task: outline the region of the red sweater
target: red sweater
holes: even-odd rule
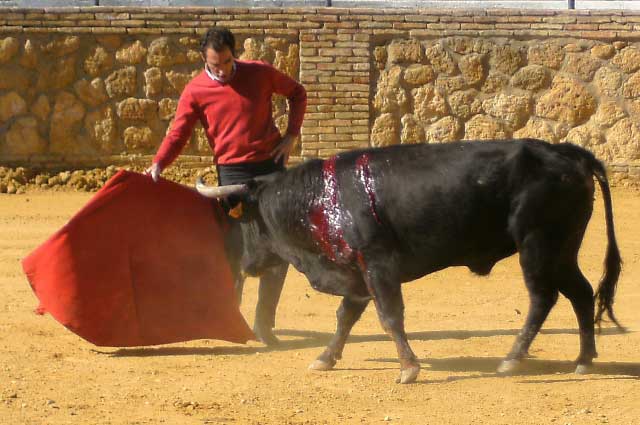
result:
[[[153,160],[163,169],[172,163],[179,154],[191,136],[194,125],[199,120],[203,126],[218,164],[228,164],[260,162],[271,158],[270,154],[280,140],[280,134],[273,121],[271,98],[274,93],[286,96],[289,101],[290,112],[287,133],[294,136],[299,134],[306,107],[306,92],[303,86],[270,65],[260,62],[236,60],[236,70],[231,80],[224,84],[211,79],[204,70],[188,83],[181,95],[172,127],[164,139]]]

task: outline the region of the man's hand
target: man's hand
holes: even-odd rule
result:
[[[287,134],[281,140],[277,146],[272,150],[271,155],[277,164],[282,158],[284,163],[288,162],[289,155],[293,147],[295,140],[295,136]]]
[[[157,163],[153,163],[146,171],[145,169],[145,174],[150,175],[155,183],[158,181],[162,170],[158,164]]]

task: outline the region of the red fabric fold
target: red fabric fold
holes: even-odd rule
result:
[[[62,228],[22,261],[23,269],[40,303],[37,312],[49,312],[56,320],[81,337],[98,346],[144,346],[200,339],[217,339],[243,343],[255,337],[238,309],[230,268],[226,258],[219,216],[219,205],[178,184],[165,180],[154,183],[149,176],[121,170]]]

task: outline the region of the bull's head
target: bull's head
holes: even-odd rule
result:
[[[245,184],[213,187],[205,185],[200,177],[196,183],[196,189],[203,196],[224,201],[235,206],[229,212],[229,220],[231,225],[230,236],[227,240],[227,250],[231,261],[239,261],[239,265],[243,272],[253,276],[258,276],[270,267],[283,262],[272,250],[273,241],[260,209],[260,195],[264,181],[252,180]]]

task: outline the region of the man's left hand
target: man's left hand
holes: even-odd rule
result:
[[[287,134],[281,140],[277,146],[272,150],[271,154],[277,164],[282,158],[284,163],[288,162],[289,155],[294,145],[295,140],[295,136]]]
[[[158,163],[153,163],[150,167],[145,170],[145,174],[150,175],[152,179],[154,182],[158,182],[161,172],[162,174],[162,170],[160,167]]]

